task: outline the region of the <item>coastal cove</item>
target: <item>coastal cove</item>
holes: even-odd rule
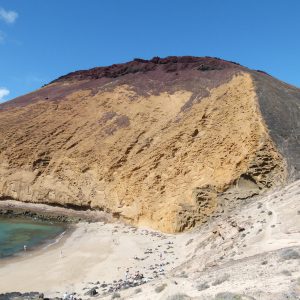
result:
[[[296,38],[300,31],[300,1],[158,1],[125,0],[121,1],[59,1],[11,0],[0,2],[0,47],[2,56],[0,71],[0,300],[300,300],[300,59],[300,40]]]
[[[246,293],[255,299],[282,299],[281,294],[293,295],[288,299],[298,299],[294,296],[298,291],[298,281],[291,282],[291,277],[300,278],[299,266],[300,240],[298,221],[293,217],[299,210],[299,200],[300,180],[281,190],[275,191],[261,198],[235,208],[229,214],[225,214],[193,230],[179,234],[166,234],[146,228],[130,226],[118,221],[111,222],[97,221],[82,221],[72,225],[72,230],[68,230],[57,243],[48,245],[20,258],[9,259],[9,263],[0,263],[0,299],[8,299],[5,294],[14,292],[25,293],[43,293],[46,298],[61,299],[65,293],[76,293],[76,299],[91,300],[91,295],[98,299],[111,300],[115,294],[127,299],[151,300],[156,299],[165,300],[170,296],[184,293],[190,299],[213,300],[225,299],[215,296],[234,287],[233,291],[239,295]],[[62,214],[64,209],[31,204],[17,203],[35,209],[43,207],[43,212],[59,210]],[[4,209],[4,204],[11,209],[15,202],[0,202],[0,211]],[[135,279],[137,274],[143,275],[142,279]],[[88,215],[94,215],[97,211],[90,211]],[[284,243],[290,247],[281,248]],[[17,299],[29,299],[25,296]],[[250,270],[247,273],[239,270]],[[201,291],[203,297],[198,297]]]
[[[75,224],[81,221],[94,222],[101,221],[105,223],[112,218],[102,211],[80,210],[76,210],[68,208],[44,204],[28,203],[12,200],[0,200],[0,267],[10,262],[31,257],[41,252],[39,251],[47,248],[51,248],[64,240],[71,234],[74,229]]]
[[[12,256],[19,255],[32,250],[39,246],[51,243],[64,233],[66,229],[66,225],[61,223],[45,222],[37,220],[25,218],[20,218],[0,217],[0,259],[6,258]]]

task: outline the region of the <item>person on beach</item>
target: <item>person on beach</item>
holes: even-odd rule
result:
[[[129,278],[129,268],[127,268],[125,276],[125,280],[126,282]]]
[[[28,251],[27,250],[27,246],[25,245],[22,247],[24,248],[24,252]]]
[[[164,272],[163,265],[161,263],[160,266],[159,272],[162,272],[160,273]]]

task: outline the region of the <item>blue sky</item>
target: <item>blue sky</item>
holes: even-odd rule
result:
[[[142,0],[6,0],[0,2],[0,101],[4,101],[32,91],[60,76],[75,70],[128,61],[138,57],[147,59],[157,56],[181,55],[214,56],[238,62],[250,68],[263,70],[284,81],[300,87],[300,0],[294,0]]]

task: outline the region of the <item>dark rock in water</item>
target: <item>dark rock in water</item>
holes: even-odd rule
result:
[[[11,293],[0,294],[0,300],[38,300],[42,299],[47,300],[52,300],[61,299],[59,298],[44,298],[44,294],[43,293],[35,292],[19,293],[21,292],[9,292]]]
[[[10,218],[22,218],[31,219],[48,222],[69,223],[75,223],[80,221],[81,219],[80,217],[64,215],[59,215],[37,211],[37,212],[27,210],[23,208],[16,208],[12,210],[13,209],[0,208],[0,216],[4,216]]]

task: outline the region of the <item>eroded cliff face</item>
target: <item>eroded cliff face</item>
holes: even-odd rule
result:
[[[98,75],[94,78],[79,75],[63,77],[40,90],[4,105],[0,111],[0,197],[23,201],[48,203],[109,211],[133,224],[144,225],[167,232],[179,232],[205,221],[213,214],[224,211],[224,199],[233,202],[261,192],[275,185],[284,183],[288,175],[285,159],[275,147],[261,111],[252,75],[243,68],[229,63],[219,65],[209,62],[210,69],[201,61],[200,65],[202,69],[184,68],[176,61],[176,67],[167,72],[160,68],[166,68],[166,63],[147,71],[122,74]]]

